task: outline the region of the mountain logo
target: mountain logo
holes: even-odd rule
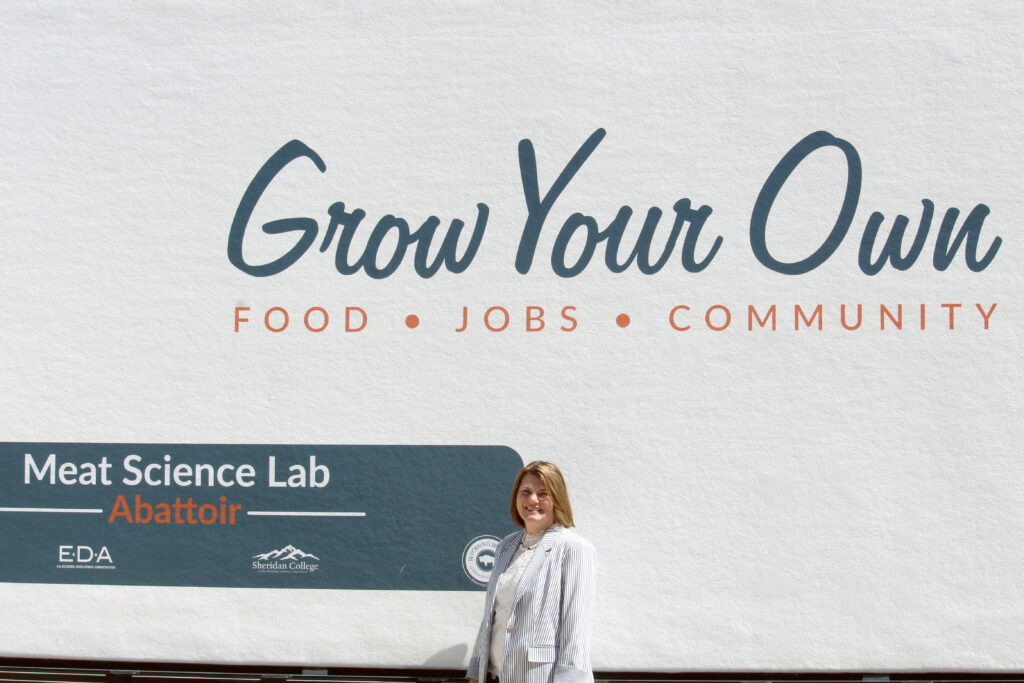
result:
[[[462,559],[463,570],[468,578],[475,583],[482,586],[487,584],[493,570],[496,554],[496,550],[500,539],[494,536],[486,535],[476,537],[468,543],[463,552]]]
[[[254,571],[265,574],[271,573],[278,574],[311,574],[320,570],[320,558],[312,553],[308,553],[290,544],[289,544],[281,548],[252,556],[251,566]]]
[[[264,561],[277,560],[285,561],[294,559],[297,560],[303,560],[307,559],[320,560],[317,556],[305,552],[290,544],[280,549],[253,556],[253,560],[260,560]]]

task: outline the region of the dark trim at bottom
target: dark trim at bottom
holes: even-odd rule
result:
[[[177,681],[193,683],[293,682],[300,683],[443,683],[464,681],[464,671],[454,669],[319,667],[252,665],[222,665],[189,663],[74,660],[0,657],[0,683],[15,682],[171,683]],[[868,672],[864,671],[826,672],[752,671],[654,672],[628,671],[595,671],[595,680],[628,683],[766,683],[775,681],[794,683],[877,683],[881,682],[992,683],[1024,682],[1024,671],[1010,672],[932,671],[912,672]]]

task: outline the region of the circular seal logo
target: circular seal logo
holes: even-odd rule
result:
[[[486,585],[489,579],[495,563],[497,547],[501,539],[488,535],[484,535],[475,538],[467,544],[463,552],[462,560],[463,568],[468,578],[480,585]]]

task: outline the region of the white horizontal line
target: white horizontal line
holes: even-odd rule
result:
[[[81,514],[103,514],[103,509],[82,509],[60,508],[34,508],[4,507],[0,507],[0,512],[18,512],[41,513],[58,513]]]
[[[366,517],[366,512],[323,512],[289,511],[247,511],[246,515],[255,516],[282,516],[305,517]]]

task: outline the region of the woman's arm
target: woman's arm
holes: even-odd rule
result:
[[[597,562],[596,551],[590,543],[577,537],[577,541],[567,549],[562,568],[562,599],[558,649],[554,678],[557,683],[572,683],[592,680],[590,649],[596,598],[596,578]]]

